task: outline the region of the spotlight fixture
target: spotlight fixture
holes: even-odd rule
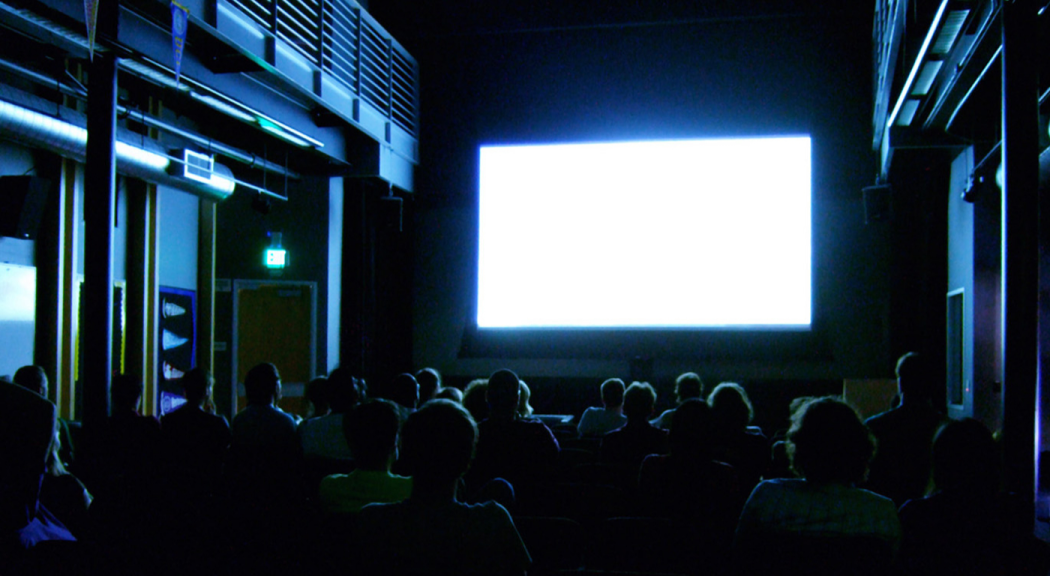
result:
[[[975,203],[978,199],[980,195],[980,189],[985,184],[985,180],[984,176],[971,174],[966,186],[961,195],[961,199],[965,202],[970,203]]]

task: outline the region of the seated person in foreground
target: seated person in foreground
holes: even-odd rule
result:
[[[473,380],[468,383],[463,392],[461,403],[464,407],[471,415],[475,422],[481,422],[488,418],[489,414],[489,409],[487,399],[488,380],[483,378]]]
[[[365,505],[375,503],[401,502],[410,496],[413,479],[391,474],[390,469],[395,457],[400,421],[397,409],[390,401],[376,399],[357,406],[343,418],[343,430],[357,468],[348,474],[333,474],[322,479],[320,486],[320,498],[322,511],[327,514],[357,512]]]
[[[656,395],[651,385],[645,382],[634,382],[626,390],[624,396],[624,411],[628,422],[621,428],[605,435],[600,446],[600,462],[614,465],[624,469],[636,481],[638,471],[643,460],[648,454],[666,454],[668,450],[668,433],[651,425],[649,419],[653,413]]]
[[[368,505],[360,511],[356,522],[357,534],[353,543],[359,551],[353,555],[361,560],[359,574],[524,574],[531,559],[506,509],[494,502],[471,505],[458,502],[455,495],[458,481],[470,465],[477,436],[477,429],[469,414],[460,406],[448,400],[435,400],[426,404],[408,418],[402,429],[401,455],[414,479],[410,498],[402,503]]]
[[[898,360],[896,370],[899,394],[901,401],[899,406],[869,418],[866,422],[877,440],[879,448],[872,462],[866,488],[893,499],[898,507],[910,499],[921,498],[926,495],[930,480],[931,450],[933,439],[939,428],[948,421],[933,405],[934,392],[926,359],[923,355],[909,352]]]
[[[408,415],[412,413],[420,403],[420,388],[418,382],[412,374],[408,373],[402,373],[395,376],[383,389],[382,397],[391,401],[399,411],[402,420],[406,419]]]
[[[675,386],[676,405],[679,405],[688,400],[694,398],[703,399],[704,384],[699,375],[693,372],[687,372],[676,377]],[[666,430],[671,428],[673,418],[676,408],[667,409],[651,422],[654,426]]]
[[[971,419],[950,422],[940,430],[932,446],[933,475],[936,491],[929,497],[908,501],[900,510],[903,538],[898,565],[903,576],[931,574],[988,575],[1047,574],[1046,551],[1033,537],[1030,516],[1026,514],[1023,500],[1013,495],[1000,492],[1000,455],[991,433],[981,422]]]
[[[445,399],[450,400],[462,405],[463,403],[463,392],[457,388],[453,387],[443,387],[435,393],[435,399]]]
[[[851,573],[855,567],[866,573],[888,567],[901,533],[900,523],[892,500],[854,486],[864,478],[875,447],[874,440],[851,406],[836,398],[828,397],[811,401],[795,414],[788,438],[792,464],[802,478],[766,480],[757,486],[746,503],[738,523],[734,548],[734,560],[741,574],[822,573],[832,572]],[[855,555],[849,546],[858,543],[863,546]],[[836,558],[832,555],[848,549],[852,552]],[[858,552],[871,548],[870,556]]]
[[[36,365],[27,365],[19,368],[13,376],[12,382],[38,394],[43,398],[48,399],[49,380],[43,368]],[[59,416],[57,422],[61,444],[60,458],[63,465],[67,469],[71,468],[74,462],[74,451],[70,421]]]
[[[441,375],[435,368],[429,367],[425,367],[414,374],[419,387],[418,396],[418,404],[420,406],[430,400],[435,398],[438,391],[443,388]]]
[[[154,416],[143,415],[139,411],[144,388],[143,380],[136,375],[123,374],[113,377],[110,390],[111,413],[106,422],[103,444],[95,447],[103,456],[101,469],[91,477],[99,480],[100,485],[97,489],[99,494],[123,500],[132,492],[144,492],[152,489],[149,485],[162,476],[160,469],[161,425],[159,419]]]
[[[768,439],[758,427],[749,425],[753,418],[753,407],[744,388],[735,382],[724,382],[717,385],[708,398],[708,403],[712,410],[714,426],[714,458],[734,466],[741,479],[742,486],[749,492],[767,472],[771,464],[771,451]]]
[[[325,390],[330,413],[304,421],[298,425],[298,433],[305,458],[323,458],[341,460],[351,459],[350,449],[346,442],[343,429],[345,415],[355,407],[360,401],[358,393],[360,386],[347,369],[340,367],[333,370],[328,379]]]
[[[214,379],[206,370],[198,367],[190,370],[181,378],[186,403],[175,410],[163,416],[161,420],[164,445],[169,456],[168,477],[175,488],[188,494],[205,495],[213,493],[220,477],[223,463],[230,440],[230,428],[225,418],[205,410],[206,401],[211,397]]]
[[[231,443],[225,470],[227,479],[239,500],[253,509],[257,504],[296,501],[301,494],[301,478],[302,454],[294,419],[277,406],[281,393],[281,379],[275,365],[262,362],[249,370],[244,383],[248,405],[234,417],[231,427]]]
[[[713,459],[711,442],[712,426],[710,409],[703,400],[693,398],[681,403],[676,410],[670,433],[670,453],[666,455],[651,454],[642,463],[639,479],[639,494],[644,515],[685,521],[701,530],[705,543],[712,544],[711,551],[725,550],[731,542],[733,533],[743,502],[736,472],[731,466]]]
[[[553,471],[560,447],[551,430],[541,421],[519,417],[518,412],[520,385],[517,375],[509,370],[499,370],[490,377],[487,392],[490,416],[478,425],[479,434],[476,458],[468,479],[471,490],[476,490],[492,479],[499,477],[509,481],[514,487],[544,479]]]
[[[585,410],[580,419],[577,429],[580,437],[599,437],[619,428],[626,424],[627,418],[623,414],[623,400],[625,388],[624,382],[618,378],[611,378],[602,383],[601,388],[602,407],[590,407]]]
[[[27,550],[43,542],[52,541],[73,541],[75,537],[40,502],[40,488],[50,447],[53,440],[57,410],[53,404],[40,396],[16,385],[0,380],[0,573],[15,573],[22,567],[18,564],[25,559]]]

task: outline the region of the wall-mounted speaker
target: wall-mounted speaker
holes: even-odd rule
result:
[[[0,180],[0,235],[22,239],[34,239],[44,212],[50,181],[43,178],[31,176],[2,176]]]
[[[878,185],[862,188],[865,220],[865,224],[889,220],[892,215],[892,188],[888,185]]]

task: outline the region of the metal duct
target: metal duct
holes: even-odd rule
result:
[[[138,122],[190,141],[212,152],[249,166],[294,179],[300,179],[300,175],[284,166],[259,157],[252,153],[243,151],[145,114],[140,111],[118,105],[117,110],[118,114],[125,115]],[[21,77],[48,88],[57,90],[63,94],[81,99],[87,99],[87,91],[75,86],[71,86],[54,78],[5,59],[0,58],[0,69]],[[190,92],[190,96],[201,98],[194,93]]]
[[[0,86],[0,136],[18,143],[47,150],[61,156],[81,162],[85,162],[87,140],[86,115],[5,86]],[[210,199],[223,200],[232,194],[237,184],[230,169],[217,163],[213,166],[215,174],[209,184],[169,174],[167,170],[174,161],[157,143],[125,130],[119,130],[116,144],[117,171],[122,174],[177,189]],[[58,118],[38,111],[49,108],[55,109]]]

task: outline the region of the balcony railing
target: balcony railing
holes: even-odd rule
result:
[[[366,12],[352,0],[224,0],[244,14],[256,25],[275,38],[284,42],[311,65],[328,74],[351,93],[359,97],[414,138],[418,138],[418,66],[413,57],[402,47]]]

